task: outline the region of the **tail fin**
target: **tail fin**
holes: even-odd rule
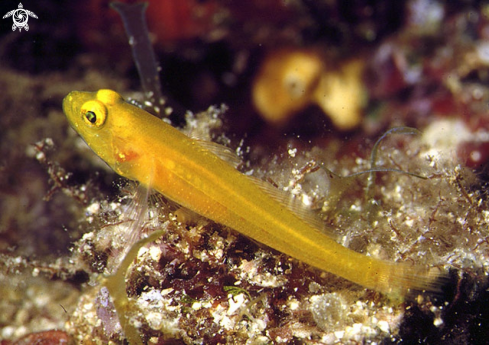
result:
[[[378,284],[378,290],[393,298],[404,298],[411,293],[416,292],[429,292],[437,294],[441,294],[443,292],[443,288],[448,282],[448,272],[440,268],[435,268],[437,267],[427,269],[421,267],[411,266],[403,264],[391,264],[390,270],[389,274],[379,277]]]

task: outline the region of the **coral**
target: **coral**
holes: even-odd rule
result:
[[[304,267],[282,255],[273,255],[268,249],[259,247],[231,231],[199,218],[192,225],[181,224],[165,208],[155,207],[154,200],[141,232],[160,230],[159,239],[138,251],[137,258],[129,269],[126,282],[127,299],[122,314],[117,307],[119,317],[123,317],[148,342],[159,342],[165,339],[178,339],[184,343],[204,342],[212,344],[232,341],[247,342],[286,342],[298,339],[307,342],[317,340],[328,343],[339,341],[350,342],[365,340],[379,341],[386,336],[396,337],[404,311],[403,306],[352,286],[339,278]],[[401,148],[392,149],[395,138],[385,139],[378,154],[378,166],[386,167],[393,163],[402,169],[417,171],[429,177],[426,181],[412,176],[378,172],[371,199],[365,199],[361,191],[367,182],[367,176],[357,177],[356,186],[341,200],[345,204],[330,215],[328,222],[340,230],[339,237],[343,244],[370,255],[397,261],[444,266],[447,262],[461,270],[485,270],[486,254],[478,239],[489,236],[483,231],[486,220],[470,210],[475,202],[482,207],[485,203],[480,192],[470,192],[471,174],[454,166],[442,156],[434,155],[435,147],[424,144],[425,137],[407,140]],[[121,337],[120,333],[114,334],[114,311],[99,284],[96,304],[92,296],[78,307],[86,316],[89,309],[92,319],[73,318],[69,328],[80,341],[84,334],[76,332],[97,324],[97,318],[103,320],[99,330],[91,334],[102,342]],[[293,186],[296,194],[319,203],[322,197],[307,187],[316,172],[311,172]],[[112,228],[113,242],[106,242],[105,237],[86,236],[77,247],[85,249],[84,240],[98,238],[111,254],[118,237]],[[279,163],[275,173],[268,176],[280,185],[292,178]],[[424,311],[427,318],[439,318],[438,329],[443,329],[443,305]],[[123,231],[131,221],[117,209],[124,206],[118,202],[114,211],[120,216],[113,223]],[[451,243],[464,231],[467,242],[453,251]],[[286,160],[300,167],[309,153],[292,157]],[[411,298],[423,298],[422,305],[436,302],[428,295]],[[466,223],[479,224],[477,231],[465,228]],[[464,222],[453,216],[461,212],[466,215]],[[93,216],[102,218],[107,212],[101,209]],[[357,160],[355,169],[362,169],[362,163]],[[115,301],[120,300],[120,294],[111,294]],[[371,216],[363,217],[367,209]],[[363,163],[366,168],[369,163],[366,159]],[[427,194],[438,197],[427,198]]]
[[[265,120],[275,125],[282,125],[288,122],[291,118],[309,105],[316,104],[330,117],[334,125],[341,130],[350,130],[359,125],[361,118],[361,112],[365,103],[366,93],[362,80],[364,64],[361,60],[344,61],[340,66],[336,66],[332,61],[328,62],[326,56],[312,49],[283,49],[274,50],[266,56],[255,78],[252,89],[252,94],[254,105]]]
[[[20,344],[34,341],[97,344],[126,344],[120,317],[129,323],[142,342],[182,344],[206,343],[293,344],[419,343],[470,344],[483,343],[488,337],[487,296],[489,251],[487,180],[488,103],[487,72],[488,4],[472,1],[407,0],[403,1],[295,1],[208,2],[218,7],[209,32],[200,32],[190,40],[172,40],[172,46],[161,46],[168,39],[156,37],[165,93],[183,108],[172,113],[172,122],[197,138],[216,141],[238,151],[244,162],[238,167],[245,173],[268,181],[319,213],[330,235],[342,244],[364,254],[399,262],[449,268],[451,273],[439,295],[413,293],[402,304],[331,275],[313,269],[198,216],[190,214],[152,194],[146,200],[106,167],[69,128],[61,109],[61,99],[71,91],[109,88],[136,99],[143,100],[126,40],[116,25],[120,20],[104,1],[88,2],[82,6],[39,0],[30,9],[40,17],[25,34],[3,29],[0,41],[0,275],[0,336],[2,344]],[[280,51],[284,47],[300,51],[310,46],[329,53],[341,62],[353,56],[365,62],[368,100],[356,129],[345,134],[329,125],[320,108],[307,107],[281,131],[259,120],[249,100],[252,81],[266,52]],[[129,249],[125,243],[129,228],[141,239],[158,230],[163,234],[138,250],[119,286],[123,299],[112,300],[104,283],[113,276]],[[411,126],[422,131],[418,136],[392,135],[379,144],[376,165],[380,169],[397,169],[428,177],[424,179],[390,172],[377,172],[370,186],[368,174],[338,180],[321,166],[343,177],[371,169],[370,154],[374,143],[388,128]],[[201,113],[197,110],[225,102],[229,110],[223,114],[220,105]],[[127,303],[121,313],[116,310],[117,301]]]

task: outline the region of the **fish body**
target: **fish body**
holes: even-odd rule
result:
[[[408,265],[391,263],[361,254],[342,246],[325,234],[309,224],[278,201],[253,180],[237,171],[234,167],[210,151],[196,140],[192,139],[158,118],[137,107],[125,102],[119,94],[111,90],[100,90],[96,92],[70,92],[63,101],[63,109],[71,125],[83,138],[95,153],[99,156],[118,174],[129,179],[138,181],[145,186],[153,188],[169,199],[205,217],[234,229],[244,235],[310,265],[334,274],[361,285],[387,294],[402,295],[409,289],[433,289],[432,278],[427,272]]]

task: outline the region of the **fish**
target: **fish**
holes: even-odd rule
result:
[[[138,107],[126,102],[120,94],[112,90],[102,89],[96,92],[71,91],[63,100],[63,110],[71,126],[85,141],[91,149],[119,175],[153,189],[172,201],[204,217],[233,229],[254,240],[318,269],[334,274],[362,286],[390,296],[401,297],[411,290],[425,290],[434,291],[438,289],[439,270],[388,261],[365,255],[344,247],[299,214],[291,211],[287,205],[279,200],[271,185],[264,188],[265,182],[261,183],[240,172],[230,163],[215,153],[215,147],[189,137],[169,124]]]

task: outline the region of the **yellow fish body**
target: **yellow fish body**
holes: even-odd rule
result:
[[[355,252],[340,245],[319,230],[313,227],[267,193],[254,181],[240,172],[196,141],[156,117],[137,107],[125,102],[119,94],[111,90],[100,90],[96,92],[70,92],[63,101],[63,109],[71,125],[83,138],[95,153],[120,175],[129,179],[138,181],[145,186],[153,188],[169,199],[203,216],[234,229],[257,241],[317,268],[337,275],[368,288],[392,295],[401,296],[409,289],[434,290],[433,275],[424,270],[412,266],[387,262]]]

